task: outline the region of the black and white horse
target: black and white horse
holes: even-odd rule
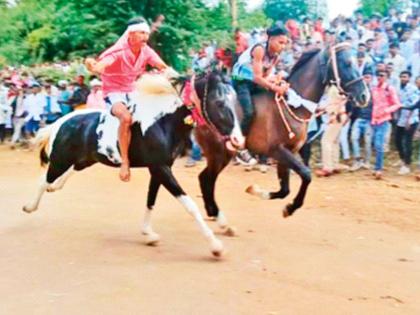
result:
[[[140,80],[136,99],[128,101],[133,117],[132,136],[129,152],[131,167],[147,167],[151,175],[147,200],[147,206],[141,231],[146,237],[146,244],[156,244],[161,237],[152,229],[151,220],[152,209],[155,203],[159,187],[163,185],[186,209],[194,217],[203,235],[210,241],[211,252],[216,256],[222,255],[223,247],[222,242],[216,238],[213,232],[204,221],[197,205],[183,190],[172,173],[171,166],[188,140],[192,126],[186,122],[191,110],[182,104],[178,93],[163,75],[146,75]],[[38,192],[32,202],[22,208],[29,213],[37,209],[44,191],[52,192],[61,189],[70,175],[76,171],[80,171],[98,162],[110,166],[117,167],[121,163],[117,140],[118,120],[106,111],[94,110],[83,110],[74,112],[60,119],[53,124],[41,130],[36,139],[41,149],[40,154],[41,164],[48,165],[48,169],[42,176]],[[212,73],[195,80],[194,85],[205,121],[216,130],[217,134],[224,139],[230,148],[239,146],[245,142],[233,111],[236,100],[234,92],[219,73]],[[219,224],[224,226],[223,218],[221,214]]]

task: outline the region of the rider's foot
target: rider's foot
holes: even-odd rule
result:
[[[120,173],[119,175],[121,180],[125,182],[128,182],[130,179],[130,169],[129,164],[125,163],[122,163],[120,169]]]

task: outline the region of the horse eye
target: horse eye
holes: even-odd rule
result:
[[[222,109],[224,106],[224,102],[222,101],[218,101],[217,100],[216,105],[219,109]]]

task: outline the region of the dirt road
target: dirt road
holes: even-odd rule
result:
[[[261,201],[243,192],[253,182],[267,188],[277,189],[274,170],[265,175],[256,172],[246,173],[238,167],[231,166],[222,174],[217,189],[218,200],[231,224],[237,228],[238,236],[231,238],[219,235],[228,251],[221,261],[212,258],[207,243],[200,234],[191,217],[165,190],[160,191],[152,224],[163,240],[158,247],[144,246],[140,228],[147,190],[148,174],[145,170],[134,170],[131,184],[119,183],[117,170],[97,165],[72,177],[62,191],[45,195],[39,210],[32,214],[22,213],[21,208],[34,194],[41,169],[34,153],[9,150],[0,146],[0,314],[201,314],[205,315],[250,314],[420,314],[420,184],[411,179],[392,176],[381,182],[371,180],[368,173],[342,175],[328,179],[314,179],[305,207],[286,220],[281,217],[281,211],[286,201]],[[197,179],[201,166],[185,170],[180,159],[175,168],[175,173],[186,191],[202,206]],[[297,176],[292,176],[293,194],[298,183]],[[208,222],[214,230],[218,230],[214,222]]]

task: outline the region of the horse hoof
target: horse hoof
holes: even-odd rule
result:
[[[227,227],[225,231],[223,233],[225,236],[232,237],[236,236],[237,234],[236,228],[232,227]]]
[[[25,205],[26,206],[23,206],[22,210],[27,213],[31,213],[35,211],[36,209],[36,208]]]
[[[216,239],[212,241],[211,247],[211,251],[213,255],[213,256],[218,258],[222,256],[223,252],[223,244],[220,240]]]
[[[149,246],[157,246],[160,241],[160,236],[156,233],[152,233],[154,234],[147,234],[146,237],[146,245]]]
[[[292,215],[291,211],[290,211],[292,206],[293,205],[289,204],[285,206],[283,210],[283,217],[286,218]]]
[[[55,192],[55,189],[53,187],[49,187],[45,190],[49,193]]]

